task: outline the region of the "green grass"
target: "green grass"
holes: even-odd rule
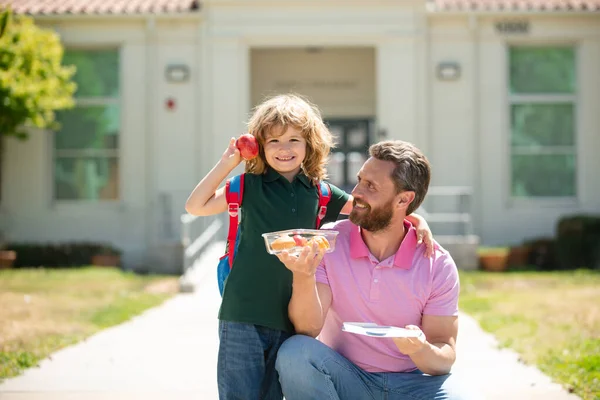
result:
[[[57,350],[77,342],[105,328],[124,322],[150,308],[158,305],[178,291],[176,277],[154,276],[142,276],[124,272],[114,268],[91,268],[76,269],[17,269],[0,271],[0,358],[0,379],[17,375],[27,368],[37,365],[39,361]]]
[[[522,272],[494,273],[461,271],[461,289],[460,308],[478,320],[483,329],[494,334],[502,346],[512,348],[518,352],[526,363],[537,365],[542,371],[578,395],[587,400],[600,399],[600,272],[580,270],[576,271],[547,273],[537,272]]]

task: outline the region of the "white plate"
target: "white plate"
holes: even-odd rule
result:
[[[373,323],[348,322],[344,322],[342,328],[343,331],[351,333],[374,337],[419,337],[422,332],[393,326],[383,326]]]

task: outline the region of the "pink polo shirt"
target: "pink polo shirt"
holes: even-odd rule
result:
[[[449,253],[438,245],[432,258],[424,258],[425,244],[417,245],[416,230],[409,222],[404,221],[408,232],[396,254],[380,262],[369,251],[361,236],[359,228],[347,219],[322,227],[339,231],[335,251],[326,254],[316,273],[317,282],[329,285],[332,292],[332,302],[319,340],[338,352],[364,370],[370,372],[408,372],[417,368],[409,357],[401,354],[390,338],[374,338],[341,331],[343,322],[370,322],[401,327],[411,324],[421,326],[422,315],[453,316],[458,314],[459,279],[456,266]]]

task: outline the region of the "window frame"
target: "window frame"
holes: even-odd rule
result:
[[[72,110],[79,107],[98,106],[117,105],[119,108],[119,136],[118,147],[115,149],[70,149],[58,150],[56,147],[56,140],[55,135],[59,132],[51,131],[50,143],[51,153],[51,169],[49,167],[51,203],[54,205],[65,205],[69,206],[74,205],[104,204],[108,205],[121,204],[123,200],[122,169],[122,136],[124,123],[123,102],[122,103],[124,86],[123,83],[123,50],[121,45],[109,45],[89,47],[87,46],[72,46],[65,44],[65,53],[72,50],[77,51],[87,51],[92,52],[96,51],[111,50],[116,51],[118,56],[118,65],[117,72],[119,80],[119,93],[117,97],[109,97],[105,96],[93,97],[81,97],[73,96],[74,106]],[[118,196],[113,199],[61,199],[57,198],[56,187],[56,172],[55,174],[56,163],[59,158],[77,158],[79,157],[97,157],[109,159],[113,158],[116,159],[119,170],[117,179],[118,189]]]
[[[582,186],[580,182],[581,176],[581,155],[579,126],[581,107],[579,106],[580,100],[581,71],[580,56],[580,48],[577,42],[573,41],[555,40],[522,41],[516,40],[506,42],[504,50],[505,62],[505,108],[504,115],[505,127],[506,165],[503,169],[505,176],[506,197],[509,206],[531,208],[536,207],[548,207],[548,208],[577,206],[580,202]],[[514,47],[524,48],[528,47],[535,48],[541,48],[572,47],[574,55],[575,80],[575,89],[573,93],[569,94],[512,94],[511,89],[510,50]],[[573,104],[573,146],[542,146],[550,149],[527,152],[523,150],[515,153],[512,144],[512,106],[520,104]],[[566,154],[565,149],[570,149],[575,157],[574,196],[529,196],[525,197],[513,195],[512,166],[512,154]]]

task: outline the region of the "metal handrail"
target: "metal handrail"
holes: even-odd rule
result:
[[[454,197],[458,198],[459,206],[457,212],[428,212],[422,204],[416,212],[422,215],[428,223],[461,223],[464,227],[462,236],[468,236],[473,234],[472,218],[471,213],[471,199],[473,192],[472,187],[462,186],[435,186],[428,188],[427,197]]]
[[[218,240],[220,231],[224,224],[222,215],[216,215],[205,217],[200,217],[189,214],[184,214],[180,216],[181,224],[181,241],[183,254],[182,255],[183,263],[182,270],[182,274],[185,275],[206,248],[211,244]]]

